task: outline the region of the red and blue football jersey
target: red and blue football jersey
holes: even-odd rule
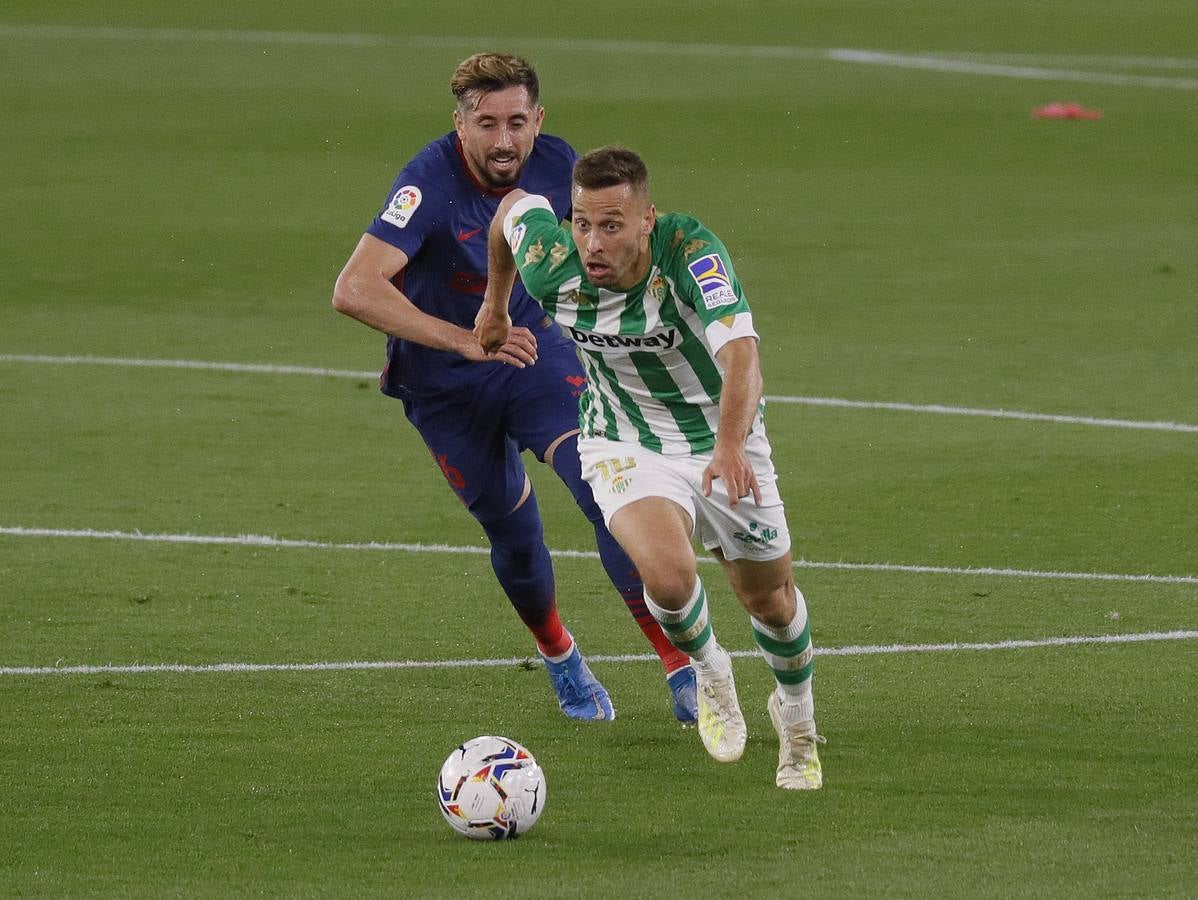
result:
[[[509,190],[489,190],[470,174],[455,132],[427,144],[399,173],[383,207],[366,232],[405,252],[409,261],[393,282],[423,312],[471,330],[486,286],[488,228],[501,199]],[[388,361],[380,382],[383,393],[395,397],[430,396],[464,389],[495,374],[496,362],[474,363],[456,354],[389,337],[387,347]],[[567,141],[544,133],[537,138],[516,187],[547,197],[559,219],[569,218],[571,173],[577,155]],[[556,350],[559,343],[573,355],[573,347],[554,326],[546,327],[545,313],[517,281],[511,297],[510,312],[513,323],[536,331],[540,353]]]

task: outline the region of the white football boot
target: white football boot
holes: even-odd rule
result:
[[[821,765],[817,751],[816,744],[824,741],[817,735],[814,720],[790,723],[785,720],[781,702],[776,691],[771,691],[767,706],[771,720],[779,736],[779,751],[776,784],[779,788],[797,790],[812,790],[821,788],[823,782]]]
[[[726,671],[715,674],[705,674],[700,666],[695,666],[696,672],[698,716],[698,730],[705,748],[712,757],[721,762],[734,762],[742,756],[746,743],[747,729],[737,698],[732,669],[730,664]]]

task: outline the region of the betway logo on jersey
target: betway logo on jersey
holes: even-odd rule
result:
[[[660,352],[676,348],[679,342],[677,329],[669,328],[638,335],[624,334],[603,334],[581,330],[572,326],[566,326],[566,330],[580,348],[606,354],[621,354],[636,351]]]

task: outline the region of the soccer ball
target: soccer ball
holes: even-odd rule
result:
[[[438,805],[443,816],[455,831],[469,838],[483,840],[515,838],[531,829],[540,816],[545,804],[546,783],[543,771],[529,751],[519,743],[504,737],[482,736],[463,743],[450,754],[441,768],[437,787]]]

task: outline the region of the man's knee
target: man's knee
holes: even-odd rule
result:
[[[759,583],[748,586],[741,584],[737,592],[739,599],[746,610],[754,617],[770,626],[783,627],[793,618],[796,606],[795,599],[795,587],[792,579],[788,577],[773,582]]]
[[[697,574],[697,564],[690,538],[693,525],[688,513],[671,500],[661,497],[645,497],[617,510],[611,519],[610,530],[633,561],[645,585],[645,590],[655,603],[669,609],[682,608],[693,595]]]
[[[648,596],[658,605],[668,609],[681,609],[693,596],[697,574],[693,568],[658,566],[646,573],[643,567],[638,567]]]
[[[645,586],[645,591],[654,602],[668,609],[680,609],[693,597],[698,576],[696,560],[689,543],[669,549],[659,546],[647,551],[641,548],[636,548],[639,552],[630,553]]]
[[[542,546],[544,539],[544,530],[535,496],[531,491],[530,486],[526,483],[525,493],[514,510],[504,516],[488,520],[479,519],[492,547],[493,554],[497,552],[507,555],[533,554]]]

